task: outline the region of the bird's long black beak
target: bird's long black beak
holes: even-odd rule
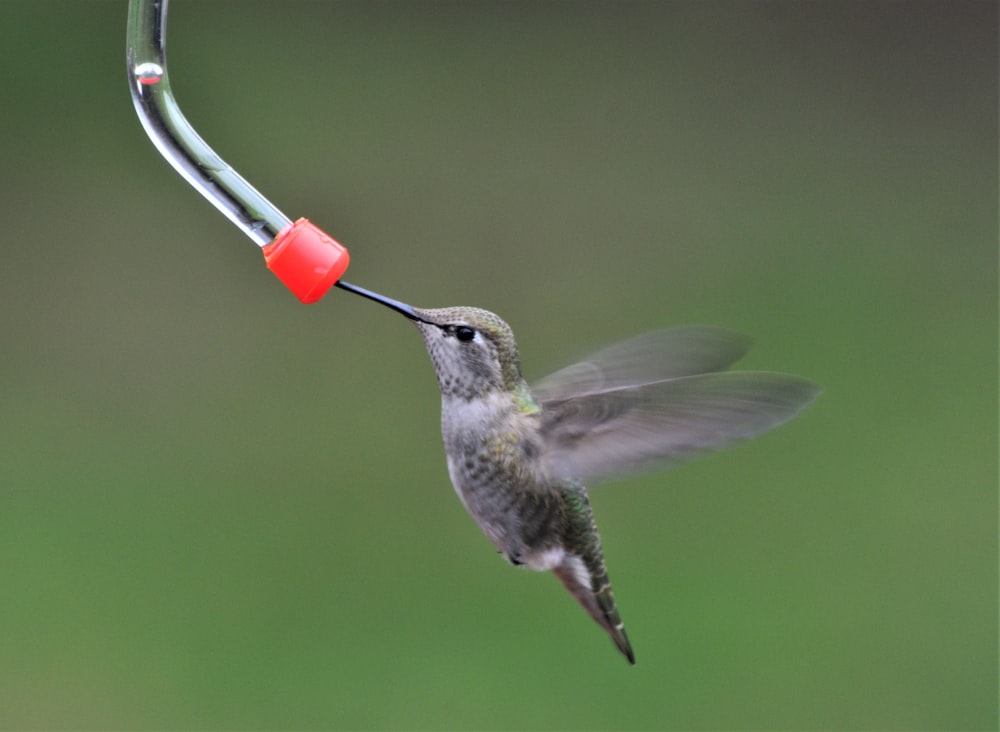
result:
[[[341,280],[336,283],[336,286],[358,295],[382,304],[398,312],[412,320],[433,325],[438,325],[418,315],[412,306],[406,304]]]

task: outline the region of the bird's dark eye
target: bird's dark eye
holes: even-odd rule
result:
[[[474,339],[475,335],[475,331],[473,328],[466,326],[458,326],[455,331],[455,335],[458,340],[462,342],[468,342]]]

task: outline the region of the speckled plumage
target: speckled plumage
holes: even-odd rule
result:
[[[510,327],[495,314],[476,308],[417,309],[392,301],[387,304],[411,318],[421,332],[436,372],[442,396],[442,432],[450,477],[463,504],[492,543],[511,563],[553,572],[588,613],[607,631],[620,651],[634,664],[634,655],[617,610],[585,484],[755,435],[790,419],[819,393],[815,384],[792,376],[762,372],[721,372],[744,354],[749,341],[724,329],[701,327],[679,328],[643,335],[605,349],[529,388],[522,377],[517,347]]]
[[[417,321],[437,374],[442,395],[442,430],[450,478],[464,506],[490,540],[511,563],[542,571],[551,569],[584,608],[611,636],[632,664],[635,658],[615,605],[590,504],[582,483],[551,476],[543,463],[542,411],[521,375],[519,356],[511,328],[495,314],[475,308],[451,308],[415,311],[431,323],[474,328],[479,342],[462,343],[446,328]]]

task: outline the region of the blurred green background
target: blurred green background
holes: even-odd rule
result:
[[[304,308],[267,272],[255,247],[179,178],[148,143],[130,103],[124,69],[126,2],[0,1],[0,212],[6,227],[0,281],[0,547],[0,727],[47,729],[997,729],[997,11],[995,2],[326,3],[173,1],[170,20],[170,74],[181,108],[210,144],[289,216],[308,216],[352,249],[351,281],[421,306],[472,304],[501,312],[517,333],[527,377],[536,378],[599,345],[647,329],[695,321],[732,327],[758,339],[745,367],[790,371],[820,381],[826,394],[797,421],[756,441],[667,472],[601,488],[592,495],[618,600],[639,660],[632,669],[552,577],[507,568],[455,499],[443,462],[436,384],[417,332],[400,317],[341,291]]]

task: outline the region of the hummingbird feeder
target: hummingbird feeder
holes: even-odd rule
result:
[[[166,43],[167,0],[130,0],[127,33],[127,65],[131,95],[141,123],[156,148],[181,176],[261,248],[267,266],[302,303],[309,304],[319,301],[333,285],[381,303],[415,320],[421,319],[410,306],[340,280],[350,263],[347,249],[309,220],[301,218],[293,222],[215,153],[193,128],[182,113],[172,93],[167,70]]]

